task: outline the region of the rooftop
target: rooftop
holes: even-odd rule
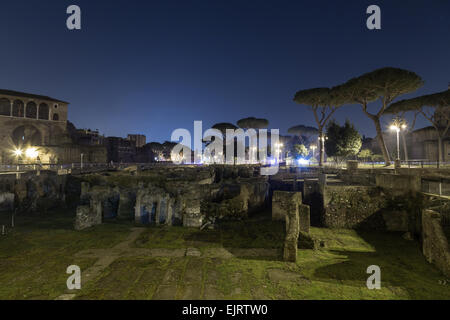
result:
[[[51,97],[40,95],[15,91],[12,90],[0,89],[0,94],[2,95],[6,95],[18,97],[23,97],[30,98],[34,99],[45,100],[62,103],[68,104],[68,102],[56,99]]]

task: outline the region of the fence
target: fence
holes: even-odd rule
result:
[[[421,191],[427,193],[434,194],[442,196],[450,196],[450,179],[445,178],[441,178],[435,177],[437,178],[422,178],[421,181]]]

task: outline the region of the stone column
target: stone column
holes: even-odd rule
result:
[[[138,191],[136,195],[135,210],[135,221],[136,223],[140,223],[141,209],[141,201],[142,195],[141,191]]]
[[[161,199],[159,198],[156,205],[156,207],[155,222],[158,226],[159,224],[160,215],[161,209]]]
[[[290,206],[291,202],[294,202],[298,205],[302,203],[302,192],[291,192],[275,190],[273,194],[272,199],[272,220],[285,220],[285,217]]]
[[[10,117],[14,116],[13,115],[13,104],[14,100],[11,100],[10,105]]]
[[[299,232],[299,225],[298,204],[295,200],[294,195],[291,200],[286,206],[286,210],[287,209],[285,218],[286,224],[286,236],[284,245],[283,256],[284,261],[296,262],[297,257],[297,253]]]
[[[166,224],[168,225],[172,225],[172,220],[173,202],[174,202],[173,199],[169,199],[171,198],[167,199],[167,208],[166,213],[167,211],[166,218]]]

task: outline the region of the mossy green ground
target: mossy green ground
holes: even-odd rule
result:
[[[74,292],[77,299],[450,299],[450,286],[442,281],[446,278],[423,258],[418,242],[404,240],[398,234],[359,233],[352,230],[336,230],[312,228],[311,233],[325,241],[327,247],[319,250],[299,250],[297,263],[287,263],[280,260],[283,238],[283,223],[274,223],[266,218],[223,224],[220,230],[200,230],[180,227],[147,227],[131,246],[144,249],[165,249],[166,256],[137,255],[127,256],[125,252],[101,272],[99,276]],[[82,231],[74,231],[72,227],[73,213],[55,213],[45,216],[19,217],[15,229],[6,236],[0,237],[0,299],[54,299],[66,292],[67,266],[75,264],[81,267],[82,272],[95,263],[95,258],[76,258],[75,254],[83,250],[111,248],[124,241],[130,234],[131,223],[108,223]],[[369,290],[366,286],[367,277],[366,270],[369,265],[378,265],[381,269],[381,290]],[[253,248],[263,248],[258,255],[208,256],[208,252],[221,251],[234,253],[237,247],[244,251]],[[171,252],[186,248],[198,248],[202,256],[170,256]]]

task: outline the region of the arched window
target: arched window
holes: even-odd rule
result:
[[[11,108],[10,101],[8,99],[4,98],[0,98],[0,115],[6,116],[10,116],[10,106]]]
[[[59,115],[56,113],[54,113],[53,116],[53,120],[55,121],[59,121]]]
[[[45,103],[41,103],[39,106],[39,111],[38,115],[39,119],[45,120],[49,120],[49,108],[47,104]]]
[[[16,146],[32,145],[33,146],[40,145],[42,142],[42,136],[40,132],[36,127],[30,125],[26,125],[24,126],[20,126],[15,129],[12,133],[11,137],[13,142]]]
[[[28,102],[26,106],[26,117],[28,118],[32,118],[36,119],[37,115],[37,104],[32,101],[30,102]]]
[[[13,103],[13,116],[16,117],[24,117],[24,103],[20,100],[15,100]]]

